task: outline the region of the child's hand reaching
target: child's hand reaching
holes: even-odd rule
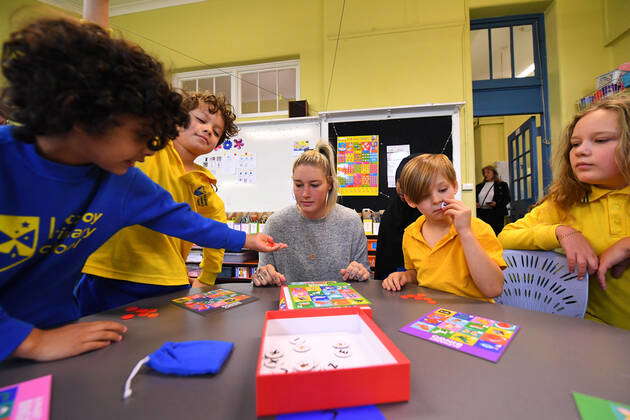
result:
[[[276,251],[280,249],[287,248],[287,245],[283,243],[275,243],[272,237],[268,235],[261,233],[255,234],[248,234],[245,241],[244,248],[245,248],[262,252],[272,252]]]
[[[617,278],[621,277],[626,269],[630,268],[630,237],[626,237],[621,239],[603,252],[599,259],[599,267],[597,271],[598,279],[602,289],[606,290],[606,273],[610,270],[612,277]]]
[[[447,205],[444,209],[444,214],[450,216],[450,217],[457,232],[460,234],[466,233],[471,231],[471,210],[462,202],[458,200],[454,199],[444,199]]]
[[[568,226],[561,225],[556,228],[556,236],[566,255],[568,263],[569,272],[574,272],[577,267],[577,276],[579,280],[583,279],[585,273],[594,274],[598,268],[598,259],[595,252],[586,238],[578,231]]]
[[[110,321],[98,321],[96,322],[82,322],[48,330],[34,329],[14,352],[12,356],[40,361],[49,361],[62,359],[109,346],[111,343],[121,341],[127,329],[124,325]]]
[[[404,272],[394,272],[389,275],[382,283],[382,287],[387,290],[394,291],[400,291],[404,286],[406,284],[415,280],[415,270],[408,270]]]

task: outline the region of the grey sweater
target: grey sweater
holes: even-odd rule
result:
[[[265,225],[265,233],[271,235],[276,242],[286,243],[289,247],[272,253],[260,253],[259,260],[259,267],[269,264],[273,265],[277,271],[284,275],[288,283],[307,281],[342,281],[340,270],[347,267],[352,261],[356,261],[369,269],[367,258],[367,241],[359,215],[355,211],[337,204],[324,219],[311,220],[304,217],[299,211],[295,205],[287,207],[275,213],[270,217]]]

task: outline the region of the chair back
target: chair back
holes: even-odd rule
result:
[[[504,286],[502,295],[495,299],[496,303],[537,311],[579,318],[583,317],[585,312],[588,298],[588,273],[583,280],[578,280],[575,272],[569,272],[566,257],[561,254],[551,251],[504,250],[503,256],[508,266],[504,271]]]

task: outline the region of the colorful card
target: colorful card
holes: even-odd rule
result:
[[[344,196],[376,196],[380,193],[378,192],[379,164],[379,135],[365,135],[363,136],[357,136],[337,137],[337,175],[339,183],[339,195]]]
[[[368,305],[372,303],[356,291],[349,283],[329,281],[330,282],[303,282],[293,283],[283,286],[283,292],[280,299],[280,309],[326,308],[364,305]]]
[[[5,420],[49,420],[51,387],[52,381],[52,375],[47,375],[42,377],[12,385],[0,389],[0,419]]]
[[[400,331],[466,353],[494,362],[498,361],[518,331],[520,327],[512,324],[467,314],[443,308],[439,308],[428,313],[400,329]]]
[[[220,288],[208,291],[170,300],[173,304],[202,315],[206,315],[211,312],[219,310],[226,310],[258,300],[258,298],[238,292]]]
[[[580,415],[583,420],[626,420],[630,419],[630,405],[628,405],[611,401],[576,392],[572,392]]]

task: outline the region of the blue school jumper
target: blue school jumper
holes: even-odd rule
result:
[[[240,250],[244,244],[246,234],[228,228],[225,224],[205,218],[190,209],[187,204],[174,202],[170,194],[136,168],[130,168],[126,174],[120,176],[105,171],[94,165],[73,166],[60,164],[45,159],[37,153],[35,145],[17,141],[12,134],[13,127],[4,126],[0,128],[0,361],[9,356],[29,334],[33,327],[47,328],[78,319],[79,313],[72,291],[87,257],[116,232],[124,227],[136,224],[207,247]]]

